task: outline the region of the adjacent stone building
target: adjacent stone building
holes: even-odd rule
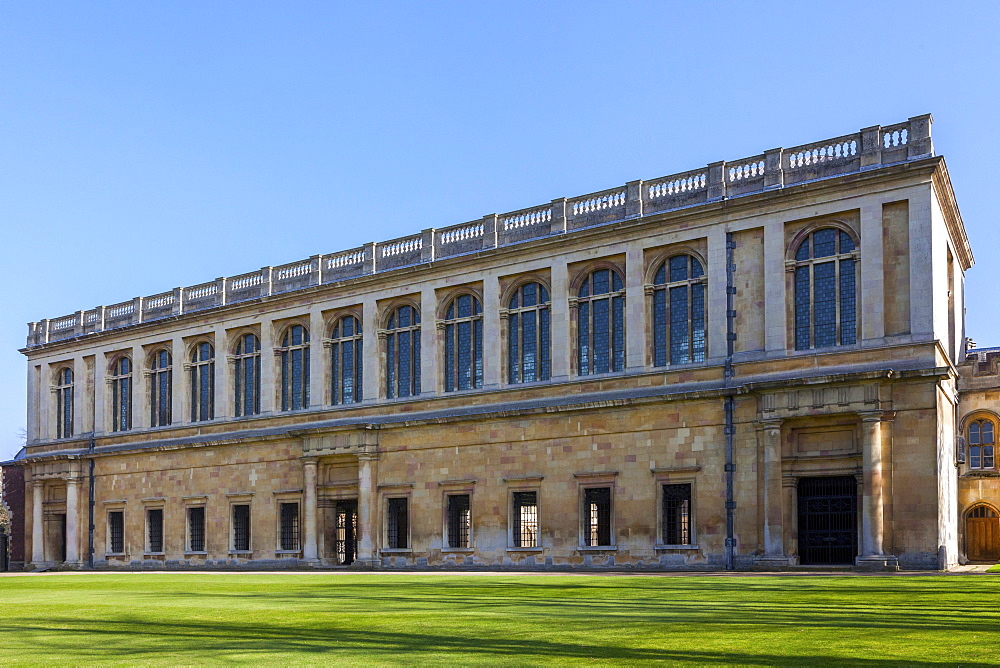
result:
[[[965,515],[987,493],[982,473],[971,479],[960,445],[969,415],[958,407],[959,361],[964,359],[963,278],[973,259],[943,159],[932,151],[930,115],[814,143],[762,154],[404,237],[30,324],[28,340],[28,448],[22,466],[27,486],[24,530],[29,564],[110,568],[307,567],[737,568],[853,564],[868,568],[948,568],[964,558]]]

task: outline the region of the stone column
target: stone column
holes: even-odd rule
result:
[[[303,559],[310,561],[318,559],[317,534],[317,520],[318,516],[317,507],[317,475],[318,463],[315,458],[308,458],[303,461],[304,479],[303,493],[304,509],[304,528]]]
[[[784,553],[781,448],[781,420],[768,420],[763,423],[762,456],[763,490],[764,554],[766,559],[784,559]]]
[[[80,479],[76,477],[66,479],[66,564],[76,564],[80,562],[79,547],[79,497]]]
[[[784,477],[781,482],[784,491],[785,509],[784,533],[785,553],[789,560],[797,563],[798,547],[798,512],[797,489],[798,479],[794,477]]]
[[[45,561],[44,554],[43,498],[44,486],[44,482],[40,480],[36,480],[31,483],[32,489],[32,564],[40,564]]]
[[[883,449],[881,424],[883,417],[881,410],[861,413],[863,469],[862,500],[861,551],[857,561],[859,566],[875,569],[896,569],[898,565],[894,556],[884,554],[883,547],[884,516],[883,507],[883,476],[882,465]]]
[[[373,451],[358,453],[359,470],[358,493],[358,522],[360,536],[358,540],[357,553],[358,561],[362,564],[373,566],[377,561],[375,538],[376,532],[375,522],[376,514],[376,469],[378,454]]]

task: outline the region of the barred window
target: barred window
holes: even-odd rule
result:
[[[662,540],[665,545],[691,545],[690,519],[691,515],[691,484],[662,484]]]
[[[280,351],[281,365],[281,411],[307,409],[310,402],[310,362],[309,333],[307,329],[301,325],[292,325],[285,333],[282,339]]]
[[[622,278],[616,271],[609,269],[598,269],[589,274],[579,290],[577,301],[577,346],[579,375],[586,375],[623,370],[625,361],[625,324],[624,320],[625,292]]]
[[[831,228],[824,228],[809,234],[797,250],[795,258],[794,295],[795,349],[802,350],[852,344],[857,342],[857,309],[856,246],[852,237],[845,232]]]
[[[132,418],[131,414],[132,400],[132,368],[130,358],[122,356],[113,363],[109,379],[111,387],[111,399],[112,431],[126,431],[132,429]]]
[[[507,310],[508,356],[508,382],[512,384],[545,380],[549,380],[551,363],[550,328],[551,306],[548,290],[541,283],[531,282],[519,287],[509,301]]]
[[[299,549],[299,504],[296,502],[280,503],[280,549],[284,551],[294,551]]]
[[[386,330],[386,396],[390,398],[416,396],[421,392],[420,365],[420,313],[410,305],[403,305],[393,310],[388,319]]]
[[[588,488],[584,490],[584,510],[585,526],[584,545],[589,546],[608,546],[612,545],[611,536],[611,488],[606,487]]]
[[[147,509],[147,551],[151,553],[160,553],[164,551],[163,546],[163,509]]]
[[[172,362],[170,353],[165,350],[159,350],[152,355],[149,374],[150,390],[150,425],[154,427],[170,425],[172,418]]]
[[[245,504],[232,505],[232,549],[235,551],[250,551],[250,506]]]
[[[465,494],[447,496],[448,532],[448,548],[466,548],[470,547],[471,517],[470,495]]]
[[[252,333],[248,333],[240,336],[237,341],[233,356],[234,368],[234,400],[235,416],[239,417],[259,414],[260,410],[261,366],[261,353],[259,337]]]
[[[192,352],[189,370],[190,378],[191,421],[195,422],[214,419],[214,348],[209,342],[202,342],[197,344]]]
[[[357,317],[349,315],[339,319],[333,327],[330,344],[331,352],[331,401],[334,405],[355,403],[362,400],[363,375],[362,334],[361,323]]]
[[[517,548],[534,548],[538,546],[538,513],[537,492],[533,491],[512,492],[512,518],[513,522],[512,531],[513,546]]]
[[[995,432],[994,423],[987,419],[978,419],[970,423],[967,429],[969,450],[969,469],[993,469],[995,465],[994,451],[995,445]]]
[[[56,426],[57,438],[67,438],[73,436],[74,400],[74,377],[73,370],[67,366],[57,371],[55,392],[56,396]]]
[[[390,549],[404,549],[409,547],[408,516],[408,498],[404,497],[387,498],[386,518],[387,526],[387,544]]]
[[[124,511],[112,511],[108,513],[108,549],[111,554],[120,554],[124,553]]]
[[[205,506],[188,507],[188,552],[205,552]]]
[[[706,327],[705,294],[706,280],[702,265],[694,256],[684,254],[671,257],[660,266],[655,275],[652,299],[653,313],[654,367],[704,361],[706,352]]]
[[[470,294],[462,294],[453,299],[447,307],[444,321],[445,343],[444,367],[445,383],[445,392],[481,388],[483,383],[483,324],[481,303],[478,298]]]

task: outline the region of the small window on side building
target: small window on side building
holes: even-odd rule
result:
[[[470,496],[466,494],[448,495],[447,513],[448,519],[448,528],[447,535],[449,548],[468,548],[470,544],[471,524],[471,511]]]

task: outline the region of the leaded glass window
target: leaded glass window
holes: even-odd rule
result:
[[[511,530],[513,546],[517,548],[534,548],[538,546],[538,503],[536,491],[512,492],[512,525]]]
[[[579,289],[577,299],[577,346],[579,375],[586,375],[622,371],[625,364],[625,323],[624,319],[625,295],[623,280],[618,272],[610,269],[598,269],[588,275]]]
[[[74,377],[73,370],[67,366],[57,371],[55,392],[56,398],[56,426],[57,438],[67,438],[73,436],[74,402]]]
[[[470,294],[456,296],[448,305],[443,323],[445,336],[444,374],[446,392],[481,388],[483,383],[483,324],[481,303],[478,298]]]
[[[206,341],[196,344],[191,354],[191,359],[189,368],[190,384],[191,421],[195,422],[214,419],[214,347]]]
[[[386,393],[387,398],[407,397],[417,395],[421,392],[420,365],[420,314],[413,306],[403,305],[393,310],[387,320],[385,345]]]
[[[705,361],[706,351],[706,323],[705,300],[706,279],[702,264],[694,256],[684,254],[671,257],[660,266],[655,275],[652,299],[653,314],[654,366],[662,366]]]
[[[662,539],[664,544],[671,545],[686,545],[691,544],[690,522],[691,518],[691,483],[684,484],[663,484],[662,489]]]
[[[337,321],[332,331],[330,344],[331,354],[331,404],[353,404],[362,400],[363,367],[362,362],[362,331],[360,319],[352,315],[346,315]]]
[[[589,546],[611,546],[611,487],[600,487],[598,488],[588,488],[584,490],[584,545]]]
[[[259,337],[252,333],[246,333],[239,337],[235,346],[233,358],[234,380],[234,400],[235,416],[239,417],[258,414],[260,410],[261,364],[261,353]]]
[[[309,333],[307,329],[301,325],[293,325],[287,329],[283,336],[280,349],[281,369],[281,411],[308,409],[310,402],[310,362]]]
[[[448,548],[470,548],[471,520],[471,510],[470,497],[467,493],[447,496],[448,530]]]
[[[546,380],[550,378],[551,358],[550,332],[551,304],[548,290],[541,283],[531,282],[520,286],[510,299],[507,306],[508,382],[512,384]]]
[[[995,445],[995,430],[994,423],[987,419],[978,419],[969,424],[968,428],[969,464],[969,469],[993,469],[995,465],[994,449]]]
[[[111,391],[111,425],[112,431],[126,431],[132,428],[132,366],[130,358],[122,356],[116,359],[112,366],[110,379]]]
[[[172,418],[172,362],[170,353],[166,350],[159,350],[152,355],[149,374],[150,392],[150,426],[155,427],[170,425]]]
[[[794,293],[795,349],[802,350],[857,343],[857,254],[855,241],[848,233],[832,228],[824,228],[811,233],[802,241],[795,255]]]
[[[408,498],[403,497],[386,498],[387,504],[386,510],[387,536],[387,544],[390,549],[404,549],[409,547],[408,542],[409,537],[408,524]]]

